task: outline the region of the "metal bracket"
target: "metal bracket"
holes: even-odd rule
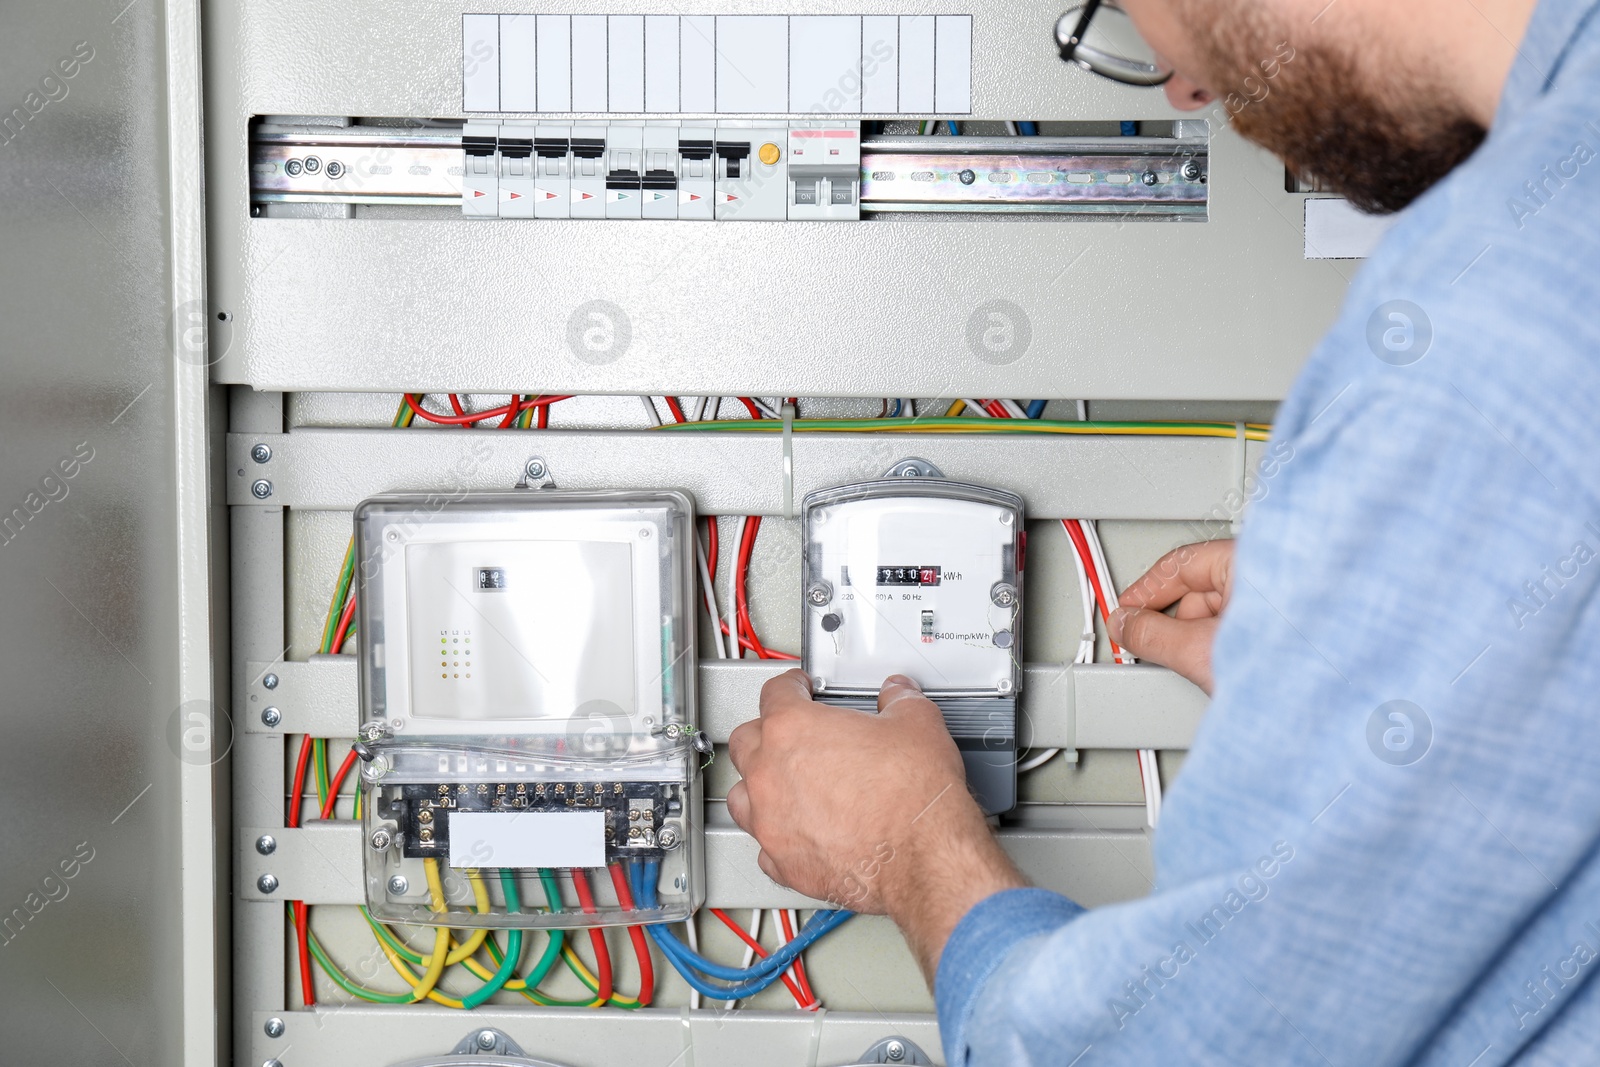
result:
[[[502,1031],[487,1027],[470,1032],[447,1055],[410,1059],[397,1063],[391,1067],[566,1067],[551,1061],[529,1057],[517,1043]]]
[[[539,489],[556,488],[556,484],[549,464],[544,458],[536,456],[530,458],[525,465],[523,478],[515,485],[517,489]]]
[[[943,472],[930,461],[914,457],[908,457],[897,462],[885,472],[884,478],[945,478]]]
[[[911,1067],[930,1067],[935,1062],[913,1042],[905,1038],[896,1036],[881,1040],[870,1047],[859,1061],[849,1067],[876,1067],[876,1065],[911,1065]]]

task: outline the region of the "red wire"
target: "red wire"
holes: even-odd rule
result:
[[[442,415],[427,410],[420,405],[418,398],[421,394],[408,394],[403,394],[404,400],[414,414],[430,422],[449,425],[469,425],[503,416],[513,410],[518,413],[529,408],[541,408],[566,399],[570,399],[572,395],[540,396],[528,401],[514,400],[509,404],[479,412],[450,415]]]
[[[747,397],[739,397],[740,402],[744,405],[753,420],[759,420],[763,418],[763,415],[751,399]]]
[[[599,988],[595,996],[602,1005],[610,1000],[614,992],[613,983],[612,964],[607,943],[600,928],[589,928],[589,934],[596,954],[597,964],[596,968]],[[573,867],[570,872],[581,907],[584,912],[592,914],[597,911],[594,896],[585,871]]]
[[[459,416],[466,414],[457,394],[451,393],[448,396],[452,408],[455,414]]]
[[[736,620],[741,632],[741,644],[744,635],[748,635],[750,646],[761,659],[769,658],[765,649],[762,645],[749,617],[746,587],[747,572],[761,520],[759,516],[747,516],[744,521],[743,537],[738,558],[736,562],[737,568],[735,576],[735,604]]]
[[[796,956],[793,966],[793,972],[802,990],[810,1002],[815,1003],[816,997],[810,985],[801,954]],[[795,932],[788,911],[784,909],[777,909],[784,937],[786,943],[794,940]]]
[[[714,583],[717,573],[719,550],[719,528],[715,516],[707,518],[707,540],[708,574],[710,580]]]
[[[512,399],[512,403],[508,405],[508,410],[505,417],[500,423],[498,428],[503,429],[511,427],[522,410],[519,405],[521,398],[514,395]]]
[[[307,908],[303,901],[296,900],[290,902],[296,930],[297,951],[303,1003],[307,1006],[313,1006],[316,1002],[309,946]],[[289,828],[300,827],[300,813],[307,770],[313,746],[311,735],[304,735],[297,759],[291,787],[290,807],[286,823]]]
[[[685,414],[678,400],[672,396],[664,396],[665,402],[676,422],[681,424],[687,421]]]
[[[728,916],[722,909],[712,908],[711,912],[732,931],[761,958],[765,959],[769,954],[747,931]],[[815,1000],[807,997],[786,970],[780,977],[802,1009],[815,1010]]]
[[[340,789],[344,780],[353,768],[357,758],[357,752],[352,748],[337,770],[330,783],[329,791],[320,814],[320,819],[327,820],[333,818],[336,803]]]
[[[341,614],[330,648],[335,653],[340,652],[349,631],[357,601],[357,596],[351,594]]]
[[[537,428],[542,429],[548,428],[549,422],[549,405],[540,405],[536,411],[536,424]]]
[[[1082,562],[1094,592],[1102,619],[1109,625],[1109,610],[1098,572],[1094,565],[1094,558],[1078,520],[1062,519],[1062,524],[1068,535],[1072,540]],[[1110,641],[1114,657],[1120,662],[1124,652],[1114,641]]]
[[[654,978],[652,957],[641,925],[628,926],[628,932],[633,944],[641,976],[638,1003],[641,1007],[648,1006],[653,1000]],[[619,903],[625,910],[636,910],[627,878],[620,864],[610,864],[609,869]]]

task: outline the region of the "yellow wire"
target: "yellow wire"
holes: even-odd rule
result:
[[[421,983],[415,975],[387,942],[381,938],[376,938],[390,964],[407,984],[412,987],[414,992],[420,988]],[[448,996],[431,987],[425,994],[426,998],[447,1007],[464,1009],[464,1003],[459,999]],[[413,1000],[423,999],[423,995],[416,995]],[[447,939],[449,931],[444,931]]]
[[[433,990],[445,968],[451,937],[449,929],[441,926],[436,932],[434,950],[430,958],[431,962],[419,983],[414,986],[414,1001],[421,1001]],[[441,914],[448,910],[436,860],[430,858],[424,860],[425,872],[428,885],[432,910]]]
[[[965,408],[965,400],[957,399],[952,404],[945,414],[948,417],[952,417],[959,416]]]

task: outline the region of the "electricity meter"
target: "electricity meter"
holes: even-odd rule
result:
[[[803,667],[811,676],[817,700],[874,711],[878,692],[888,675],[907,674],[938,705],[964,759],[969,784],[987,814],[1008,810],[1015,805],[1016,704],[1021,678],[1021,577],[1024,541],[1022,500],[1011,492],[914,475],[812,492],[803,502]],[[924,463],[913,474],[930,470]]]
[[[682,492],[583,492],[539,489],[466,494],[390,495],[368,499],[356,509],[361,694],[366,898],[375,918],[440,926],[571,927],[686,919],[703,900],[697,733],[694,707],[693,508]],[[633,909],[627,885],[634,866],[661,873],[654,909]],[[577,900],[566,899],[555,871],[599,867],[595,893],[584,875]]]

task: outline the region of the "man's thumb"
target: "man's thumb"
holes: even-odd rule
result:
[[[1211,647],[1219,620],[1215,618],[1195,620],[1176,620],[1159,611],[1141,608],[1120,608],[1110,615],[1109,629],[1112,640],[1142,660],[1170,668],[1210,693],[1211,687]]]

